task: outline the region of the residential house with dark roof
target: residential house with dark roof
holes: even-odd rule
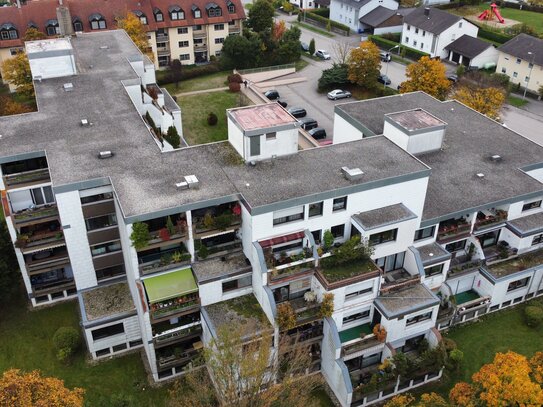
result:
[[[435,8],[419,7],[404,18],[402,33],[401,44],[428,54],[432,57],[447,58],[449,54],[445,47],[465,34],[472,37],[477,37],[478,27],[459,16],[451,14]]]
[[[537,94],[539,89],[543,84],[543,40],[526,34],[522,33],[507,42],[498,48],[499,55],[496,72],[508,75],[512,83],[517,84],[531,92]]]
[[[397,33],[402,31],[404,17],[415,9],[413,8],[406,8],[390,9],[380,6],[377,7],[365,15],[360,17],[359,21],[363,29],[364,33],[378,35],[389,33]]]
[[[481,68],[488,66],[495,66],[498,60],[498,51],[494,45],[486,41],[467,35],[463,35],[445,47],[449,54],[447,59],[450,61],[466,67]]]
[[[359,20],[376,8],[381,7],[391,10],[395,10],[398,9],[398,3],[394,0],[331,0],[330,7],[330,19],[337,22],[345,25],[351,28],[355,32],[362,32],[365,27]]]

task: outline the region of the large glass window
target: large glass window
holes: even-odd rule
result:
[[[443,263],[438,265],[437,265],[425,268],[424,267],[425,276],[429,277],[434,275],[441,274],[443,270],[444,265]]]
[[[507,291],[512,291],[521,288],[526,287],[528,284],[530,280],[530,277],[528,277],[509,283]]]
[[[108,279],[125,273],[125,270],[124,265],[120,264],[122,265],[118,265],[102,269],[99,269],[95,271],[96,276],[99,281],[106,279]]]
[[[344,224],[340,224],[340,225],[333,226],[330,230],[334,238],[344,238],[345,226]]]
[[[397,236],[397,232],[399,230],[396,228],[397,229],[393,229],[374,234],[370,235],[369,240],[370,244],[372,245],[376,245],[388,242],[395,241]]]
[[[345,300],[348,300],[356,298],[360,296],[368,294],[372,292],[373,292],[373,287],[371,286],[369,287],[352,292],[345,295]],[[368,314],[369,316],[369,312],[368,310]]]
[[[420,229],[415,231],[414,241],[416,241],[430,238],[434,236],[435,229],[435,225],[430,227]]]
[[[539,234],[535,236],[534,235],[532,242],[532,246],[535,245],[537,245],[543,243],[543,234]]]
[[[120,241],[113,241],[115,242],[111,242],[95,245],[90,247],[92,256],[96,256],[100,255],[119,251],[122,249]]]
[[[323,203],[321,200],[321,202],[310,204],[309,205],[309,217],[319,216],[323,214]]]
[[[86,204],[107,200],[113,199],[113,193],[111,192],[106,192],[108,193],[103,193],[90,196],[82,197],[81,198],[81,202],[82,204]]]
[[[361,312],[355,313],[347,316],[343,318],[343,324],[351,323],[352,322],[363,319],[368,318],[370,314],[370,310],[369,309]]]
[[[33,200],[34,204],[38,206],[55,202],[54,197],[51,186],[45,186],[47,187],[35,188],[31,189],[31,193]]]
[[[117,225],[117,220],[115,214],[108,214],[110,215],[98,216],[100,217],[90,218],[85,220],[86,223],[87,231],[90,231]]]
[[[432,318],[432,313],[431,311],[424,314],[418,315],[414,317],[410,318],[406,320],[406,325],[409,326],[418,323],[428,320]]]
[[[91,333],[94,341],[101,339],[106,338],[110,336],[116,335],[124,333],[124,327],[123,323],[119,323],[119,324],[112,325],[94,330]]]
[[[339,198],[335,198],[333,201],[333,209],[334,213],[336,211],[345,210],[347,205],[347,196]]]
[[[235,280],[228,281],[222,283],[222,288],[223,292],[226,292],[243,288],[248,287],[252,285],[252,276],[248,275]]]
[[[445,248],[447,251],[451,253],[465,249],[466,244],[467,240],[462,240],[460,241],[459,241],[447,244]]]
[[[537,200],[539,201],[536,201],[524,204],[522,208],[522,211],[527,211],[533,209],[540,208],[541,206],[542,200]]]

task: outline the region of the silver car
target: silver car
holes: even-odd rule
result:
[[[333,100],[335,100],[345,98],[349,98],[353,95],[348,91],[343,90],[339,89],[337,89],[332,91],[327,94],[328,99]]]

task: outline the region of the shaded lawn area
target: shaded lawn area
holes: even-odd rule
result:
[[[461,372],[451,374],[441,382],[421,390],[418,394],[434,391],[439,393],[446,398],[450,390],[457,382],[462,381],[471,382],[471,376],[485,364],[492,362],[496,353],[511,350],[531,358],[536,351],[543,351],[543,325],[536,329],[525,326],[523,315],[524,304],[517,307],[491,314],[483,318],[478,322],[451,329],[445,336],[456,341],[459,349],[464,353],[464,357]]]
[[[229,91],[219,91],[181,97],[177,100],[182,110],[184,138],[189,145],[203,144],[218,141],[227,140],[228,136],[227,128],[226,109],[237,107],[247,102],[241,93],[233,93]],[[214,126],[207,125],[207,117],[210,112],[216,113],[219,122]]]
[[[172,96],[181,93],[203,90],[225,87],[228,86],[227,81],[227,77],[232,74],[232,71],[222,71],[195,78],[180,81],[178,87],[174,84],[168,84],[164,86]]]
[[[127,406],[140,405],[160,407],[165,405],[169,386],[151,387],[148,382],[140,352],[90,365],[85,359],[87,355],[83,350],[78,354],[70,365],[65,365],[57,361],[52,338],[56,330],[62,326],[72,326],[80,331],[78,307],[77,301],[66,302],[50,307],[30,311],[22,291],[12,303],[2,306],[0,317],[0,373],[13,367],[27,372],[38,368],[45,376],[53,376],[64,380],[68,388],[79,387],[84,388],[86,405],[91,406],[99,406],[112,405],[112,398],[132,399],[134,404],[122,404]]]
[[[522,97],[515,96],[511,95],[510,94],[507,98],[506,103],[507,103],[518,108],[520,108],[524,106],[529,103],[529,100],[523,100]]]

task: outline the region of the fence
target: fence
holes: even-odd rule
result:
[[[333,32],[346,36],[350,35],[350,29],[348,26],[341,24],[317,14],[308,12],[298,14],[298,21],[308,23],[323,29],[328,30],[328,28]]]
[[[289,64],[277,65],[273,66],[254,68],[239,70],[236,71],[240,74],[243,75],[254,73],[257,73],[271,71],[284,69],[295,68],[295,63],[291,63]]]

